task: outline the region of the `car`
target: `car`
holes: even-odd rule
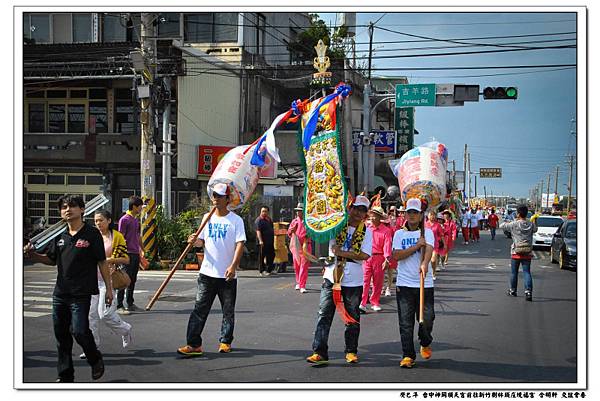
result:
[[[576,269],[576,255],[577,251],[576,247],[577,225],[576,220],[567,220],[558,228],[557,232],[553,235],[550,252],[550,258],[552,263],[559,263],[559,267],[562,269],[569,268]]]
[[[553,236],[564,221],[561,217],[548,215],[542,215],[537,218],[536,223],[538,229],[533,235],[533,247],[551,248]]]

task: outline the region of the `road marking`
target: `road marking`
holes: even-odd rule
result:
[[[48,291],[30,290],[26,290],[27,294],[41,294],[48,295],[52,293]]]
[[[52,289],[55,287],[51,285],[29,285],[27,284],[23,287],[29,288],[46,289]]]
[[[134,294],[142,293],[146,293],[150,291],[148,290],[134,290]]]
[[[22,299],[25,301],[44,302],[52,302],[52,298],[50,297],[30,297],[26,296]]]
[[[51,281],[41,282],[37,282],[29,281],[27,285],[33,284],[36,285],[36,284],[41,285],[50,285],[54,286],[55,282],[55,280],[49,280]]]
[[[285,283],[280,285],[279,285],[274,288],[277,289],[282,290],[290,288],[295,285],[292,283]]]
[[[494,263],[492,263],[486,266],[485,267],[485,268],[495,270],[496,268],[496,264]]]
[[[52,305],[36,304],[27,304],[23,306],[26,308],[43,309],[49,309],[51,310],[53,308]]]
[[[50,315],[50,313],[46,312],[38,312],[28,311],[24,311],[23,316],[26,317],[31,318],[35,318]]]

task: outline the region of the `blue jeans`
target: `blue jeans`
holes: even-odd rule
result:
[[[134,294],[135,284],[137,280],[138,271],[139,271],[140,258],[139,254],[129,253],[130,263],[125,266],[125,270],[130,277],[131,281],[130,285],[125,289],[117,290],[117,307],[120,308],[124,307],[123,301],[125,297],[128,308],[129,307],[134,304]]]
[[[419,316],[420,289],[409,287],[396,287],[396,293],[397,307],[399,322],[399,328],[403,353],[403,357],[409,357],[414,360],[416,356],[413,337],[414,333],[415,318],[418,322]],[[433,340],[431,335],[433,328],[433,323],[435,318],[434,305],[434,288],[424,288],[424,319],[423,328],[419,324],[418,335],[421,346],[425,347],[430,345]]]
[[[67,380],[73,380],[74,376],[74,372],[72,356],[73,337],[82,348],[87,358],[87,363],[91,366],[95,364],[102,357],[96,346],[89,324],[88,316],[90,308],[91,295],[86,296],[76,297],[60,295],[54,295],[52,303],[53,308],[52,313],[54,332],[56,340],[58,355],[58,377]]]
[[[530,270],[531,264],[531,260],[525,259],[511,259],[511,270],[510,285],[510,289],[515,291],[517,290],[519,265],[521,265],[523,270],[524,282],[524,287],[526,292],[531,292],[533,283],[532,276]]]
[[[336,309],[333,298],[333,284],[325,278],[321,289],[320,298],[320,302],[316,329],[312,347],[313,351],[328,360],[328,339],[330,329]],[[347,287],[341,286],[341,292],[344,306],[349,314],[357,321],[360,322],[360,312],[359,307],[362,296],[363,287]],[[360,324],[352,323],[345,325],[345,331],[344,335],[345,341],[345,353],[357,353],[360,330]]]
[[[227,281],[223,278],[214,278],[200,273],[198,280],[198,288],[196,298],[195,307],[190,316],[187,328],[187,344],[194,347],[202,346],[202,339],[201,335],[214,300],[218,296],[221,306],[223,316],[222,321],[220,343],[231,344],[233,340],[234,322],[235,318],[234,314],[237,288],[237,279]]]
[[[492,240],[496,239],[495,238],[496,232],[496,228],[494,227],[490,227],[490,231]]]

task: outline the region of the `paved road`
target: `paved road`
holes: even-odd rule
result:
[[[241,383],[398,383],[398,388],[406,388],[406,383],[479,383],[576,382],[577,365],[576,352],[576,272],[561,270],[549,261],[548,252],[537,251],[533,262],[534,302],[528,304],[522,295],[522,277],[519,282],[519,298],[505,296],[509,272],[509,241],[499,234],[493,242],[485,231],[480,243],[466,246],[458,244],[447,268],[438,275],[435,294],[436,319],[434,329],[433,358],[428,361],[418,360],[414,370],[399,369],[401,354],[395,297],[382,297],[383,312],[362,315],[359,348],[360,364],[348,366],[343,359],[343,325],[336,316],[330,335],[330,366],[313,368],[303,360],[310,352],[319,300],[320,268],[311,268],[307,294],[294,291],[293,272],[260,278],[254,269],[239,272],[234,351],[228,355],[216,353],[221,316],[217,300],[204,330],[204,357],[192,359],[181,359],[174,351],[184,343],[187,321],[195,298],[197,272],[177,272],[151,311],[135,313],[124,318],[134,326],[134,343],[128,351],[121,348],[120,339],[101,326],[101,349],[105,356],[106,372],[101,383],[173,382],[208,383],[236,382]],[[23,352],[24,382],[37,383],[55,380],[56,353],[51,326],[51,294],[55,277],[55,267],[29,264],[24,270],[24,347]],[[137,305],[143,307],[165,277],[166,272],[140,272],[135,296]],[[90,382],[90,369],[84,361],[76,360],[76,382]],[[73,355],[81,353],[76,344]]]

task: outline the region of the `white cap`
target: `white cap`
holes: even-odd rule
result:
[[[413,210],[417,210],[415,211],[421,212],[421,201],[417,198],[409,198],[406,204],[406,211]]]
[[[362,195],[358,195],[354,200],[352,205],[355,206],[364,206],[368,209],[370,205],[370,202],[368,198]]]
[[[214,185],[212,189],[213,192],[219,195],[224,196],[229,194],[229,187],[227,184],[223,183],[218,183]]]

